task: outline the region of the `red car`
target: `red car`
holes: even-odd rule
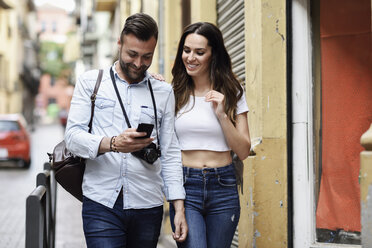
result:
[[[30,149],[30,137],[28,132],[26,129],[26,122],[24,118],[21,114],[0,114],[0,161],[19,161],[22,166],[26,168],[30,167],[31,160]]]

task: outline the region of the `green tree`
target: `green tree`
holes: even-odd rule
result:
[[[70,69],[70,65],[66,63],[63,62],[63,51],[64,45],[53,42],[47,41],[43,41],[45,42],[41,42],[40,56],[41,66],[42,73],[46,73],[49,74],[54,77],[60,77],[63,72]]]

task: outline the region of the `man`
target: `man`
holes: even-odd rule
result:
[[[75,88],[66,129],[65,138],[68,149],[76,155],[87,159],[83,183],[83,207],[82,211],[84,232],[88,248],[117,247],[156,247],[161,226],[163,211],[163,193],[176,209],[175,223],[177,227],[172,237],[177,241],[184,241],[187,234],[187,226],[185,218],[183,202],[185,198],[180,151],[174,131],[174,113],[175,105],[173,91],[169,84],[151,78],[147,71],[151,64],[157,40],[158,30],[156,22],[147,14],[134,14],[127,19],[118,42],[119,58],[112,66],[104,70],[102,81],[96,98],[92,131],[88,134],[88,123],[90,118],[91,104],[90,96],[93,91],[99,70],[89,71],[80,76]],[[161,156],[153,163],[146,162],[143,158],[135,156],[131,152],[139,151],[152,143],[161,145]],[[155,125],[150,138],[137,138],[145,135],[145,132],[136,132],[139,123],[147,123]],[[152,87],[155,100],[156,116],[150,90]],[[159,140],[157,137],[156,128],[158,128]],[[126,122],[125,113],[129,117]],[[115,83],[118,90],[116,94]]]

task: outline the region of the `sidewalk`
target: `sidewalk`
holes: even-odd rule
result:
[[[59,186],[58,185],[57,190],[56,228],[56,248],[86,248],[82,225],[81,212],[81,203]],[[175,248],[176,245],[171,235],[165,235],[161,234],[159,238],[158,248]]]

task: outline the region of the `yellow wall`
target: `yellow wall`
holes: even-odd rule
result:
[[[6,45],[8,44],[6,32],[7,26],[7,13],[4,9],[0,8],[0,113],[5,113],[7,108],[7,96],[6,92],[5,83],[7,80],[7,76],[8,78],[6,71],[7,71],[6,67],[8,64],[7,60],[9,59],[5,56]]]
[[[8,0],[7,3],[14,8],[5,10],[0,7],[0,45],[1,65],[0,72],[2,83],[0,86],[0,113],[14,113],[22,111],[22,91],[23,87],[21,82],[19,79],[19,54],[18,54],[20,42],[22,42],[20,37],[17,20],[17,14],[14,2]]]
[[[245,2],[245,11],[246,25],[245,29],[246,47],[246,87],[248,104],[251,110],[249,114],[249,123],[252,141],[262,140],[262,143],[255,148],[256,156],[248,158],[245,162],[246,168],[244,176],[245,180],[244,194],[241,198],[242,213],[239,225],[239,247],[287,247],[287,209],[288,205],[287,196],[287,179],[286,98],[286,11],[285,0],[272,1],[250,0]]]
[[[157,22],[159,27],[159,17],[158,12],[159,14],[158,7],[158,1],[148,0],[142,0],[143,4],[142,8],[143,12],[149,15],[155,19]],[[154,72],[158,73],[159,71],[159,38],[158,41],[157,46],[156,48],[152,63],[151,67],[149,69],[150,72]],[[159,36],[161,35],[160,33]]]
[[[181,16],[182,16],[181,11],[181,0],[164,0],[164,33],[165,37],[164,42],[165,43],[164,50],[164,75],[167,82],[171,82],[172,77],[171,72],[177,51],[178,42],[180,37],[182,33]]]
[[[191,0],[191,23],[203,21],[204,22],[210,22],[216,24],[217,20],[217,13],[216,0],[202,0],[204,1],[196,0]]]

